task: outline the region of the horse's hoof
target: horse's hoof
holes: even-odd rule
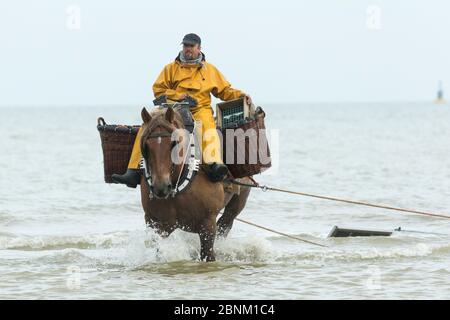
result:
[[[203,259],[200,261],[207,262],[215,262],[216,261],[215,257],[211,257],[209,258]]]

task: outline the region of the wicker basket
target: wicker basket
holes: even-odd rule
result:
[[[103,152],[104,168],[104,178],[106,183],[113,183],[111,176],[114,174],[124,174],[126,171],[136,136],[140,126],[112,125],[107,124],[101,116],[98,120],[97,128],[100,134]]]
[[[223,142],[222,146],[224,162],[227,166],[234,178],[240,178],[260,173],[271,167],[270,152],[266,135],[264,121],[265,113],[260,106],[255,111],[254,117],[249,119],[233,128],[222,129]],[[239,148],[237,145],[238,141],[245,141],[243,147]],[[234,153],[227,155],[227,147],[233,146],[233,150],[229,151]],[[265,158],[261,158],[262,154]]]

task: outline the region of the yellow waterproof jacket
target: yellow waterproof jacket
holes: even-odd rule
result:
[[[203,108],[209,108],[211,104],[211,93],[216,97],[224,101],[236,99],[245,95],[242,91],[232,88],[230,84],[215,66],[205,61],[204,54],[202,64],[189,65],[181,62],[178,55],[175,61],[165,66],[158,77],[153,86],[153,91],[156,98],[165,95],[171,100],[180,100],[182,94],[187,94],[197,100],[198,105],[193,111]]]

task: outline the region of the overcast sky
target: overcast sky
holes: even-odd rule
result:
[[[0,5],[0,105],[68,105],[149,104],[153,98],[152,85],[163,66],[172,61],[181,48],[180,41],[185,33],[194,32],[201,36],[207,60],[216,65],[234,86],[251,94],[257,103],[288,102],[327,102],[423,100],[433,100],[439,80],[443,80],[448,99],[450,92],[450,1],[378,0],[243,1],[223,1],[71,0],[1,0]]]

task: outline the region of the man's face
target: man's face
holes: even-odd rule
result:
[[[201,49],[199,44],[192,45],[188,44],[183,44],[183,53],[186,58],[190,60],[198,58]]]

